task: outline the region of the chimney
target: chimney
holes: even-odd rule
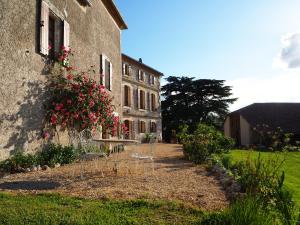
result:
[[[143,62],[142,58],[139,58],[139,62],[142,63],[143,63]]]

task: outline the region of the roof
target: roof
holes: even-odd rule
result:
[[[282,128],[284,132],[289,132],[297,134],[300,134],[300,103],[255,103],[230,113],[233,114],[238,113],[246,119],[251,126],[255,126],[259,124],[264,124],[268,125],[272,130],[278,127]]]
[[[102,0],[103,3],[112,17],[113,17],[115,21],[121,30],[128,29],[127,25],[123,19],[123,18],[120,13],[115,4],[113,1],[114,0]]]
[[[137,65],[147,70],[152,72],[153,73],[160,75],[158,76],[162,76],[165,75],[161,72],[141,62],[125,54],[122,54],[122,60],[124,61],[128,61]]]

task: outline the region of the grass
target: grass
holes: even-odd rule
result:
[[[132,200],[125,201],[101,200],[89,200],[71,197],[67,197],[55,194],[23,195],[19,194],[15,195],[4,193],[0,193],[0,225],[14,225],[18,224],[35,225],[37,224],[41,225],[45,224],[50,225],[70,225],[91,224],[95,225],[100,224],[185,224],[194,224],[200,221],[204,215],[199,209],[185,206],[178,202],[160,201]]]
[[[269,157],[275,154],[278,154],[284,158],[285,158],[285,163],[284,161],[283,169],[285,172],[285,185],[292,191],[293,195],[293,197],[297,205],[300,206],[300,152],[275,153],[269,152],[262,152],[246,150],[231,150],[230,155],[233,160],[234,161],[238,161],[245,160],[249,157],[252,159],[256,159],[260,152],[262,157]]]

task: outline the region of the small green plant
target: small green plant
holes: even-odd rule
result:
[[[204,225],[272,225],[276,224],[272,215],[267,212],[262,208],[258,199],[254,197],[248,196],[248,197],[238,200],[232,204],[231,204],[229,208],[223,212],[219,213],[214,213],[207,215],[205,219],[199,224]]]

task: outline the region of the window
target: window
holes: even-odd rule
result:
[[[91,2],[93,1],[89,0],[78,0],[79,3],[84,6],[91,6],[92,5]]]
[[[100,72],[101,76],[100,79],[100,83],[106,87],[107,89],[111,91],[112,89],[112,64],[108,58],[104,55],[101,55],[100,60]]]
[[[139,97],[140,102],[139,103],[139,108],[141,109],[145,109],[145,92],[142,90],[140,90]]]
[[[145,74],[142,70],[138,70],[138,80],[140,81],[144,81]]]
[[[123,75],[125,75],[129,76],[130,74],[130,66],[128,64],[124,63],[123,64]]]
[[[59,14],[54,6],[49,6],[46,2],[42,1],[41,6],[40,32],[40,54],[47,55],[52,58],[57,57],[60,52],[60,48],[64,45],[67,49],[69,46],[69,38],[70,26],[65,20],[61,19],[63,17],[58,16]]]
[[[156,122],[150,122],[150,133],[156,133],[157,131],[157,127]]]
[[[156,98],[155,94],[151,94],[151,111],[156,111]]]
[[[144,121],[140,121],[139,124],[139,133],[146,133],[146,122]]]
[[[131,105],[131,100],[130,87],[126,85],[124,87],[124,106],[126,106],[130,107]]]
[[[150,85],[154,85],[155,81],[155,77],[153,75],[149,75],[149,83]]]

